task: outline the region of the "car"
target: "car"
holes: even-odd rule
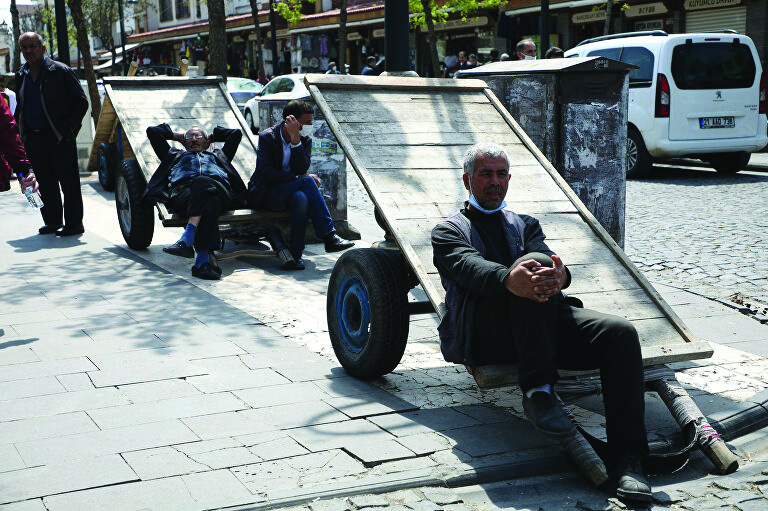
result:
[[[603,36],[583,41],[565,53],[566,57],[601,56],[639,66],[629,73],[629,97],[627,139],[627,177],[639,177],[648,174],[654,161],[672,158],[697,158],[708,162],[720,173],[734,173],[746,168],[752,152],[758,151],[768,144],[766,81],[755,46],[750,37],[728,30],[706,33],[669,34],[660,30]]]
[[[156,76],[160,75],[173,76],[181,76],[180,68],[176,66],[167,64],[150,64],[143,66],[139,66],[137,70],[136,76]]]
[[[304,74],[290,74],[286,75],[278,76],[270,80],[260,93],[246,102],[244,109],[244,116],[253,133],[258,133],[259,129],[259,112],[258,105],[261,100],[268,97],[271,100],[285,99],[286,100],[306,98],[310,96],[308,89],[304,86]]]
[[[245,111],[245,105],[247,101],[257,95],[265,87],[257,81],[246,78],[228,77],[227,80],[227,90],[243,115]]]

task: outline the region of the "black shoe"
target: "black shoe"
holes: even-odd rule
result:
[[[194,258],[194,251],[193,247],[189,246],[182,240],[178,240],[175,244],[163,248],[162,250],[166,253],[177,256],[188,258]]]
[[[554,394],[542,391],[538,391],[533,393],[530,398],[523,396],[523,406],[526,417],[531,421],[537,431],[550,438],[565,438],[575,433],[575,427],[572,422],[565,413],[562,407],[555,398]]]
[[[195,277],[206,280],[220,280],[220,275],[212,268],[210,263],[206,262],[200,266],[192,266],[191,271],[192,275]]]
[[[305,270],[305,265],[302,259],[297,260],[291,259],[286,262],[282,265],[282,269],[287,270]]]
[[[215,255],[213,249],[208,252],[209,256],[209,262],[211,266],[211,267],[216,273],[220,275],[222,274],[222,270],[217,261],[217,259]]]
[[[61,229],[55,232],[56,236],[63,237],[76,235],[84,233],[84,228],[81,224],[80,226],[74,227],[65,226]]]
[[[641,461],[638,457],[630,454],[622,454],[615,462],[610,472],[611,479],[617,486],[616,492],[618,497],[622,499],[640,502],[649,502],[653,499],[651,487],[643,472]]]
[[[62,227],[59,223],[58,225],[45,225],[41,227],[38,229],[38,233],[43,235],[46,234],[52,234]]]
[[[333,252],[337,252],[345,250],[354,246],[354,242],[342,239],[335,233],[328,236],[325,240],[325,251],[329,253]]]

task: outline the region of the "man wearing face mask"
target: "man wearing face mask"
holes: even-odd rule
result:
[[[283,121],[263,131],[259,136],[256,169],[249,182],[247,198],[248,204],[252,209],[266,209],[272,211],[291,211],[290,242],[288,246],[294,258],[283,265],[284,269],[299,270],[306,268],[301,258],[304,250],[307,220],[311,219],[317,238],[324,240],[326,252],[338,252],[354,246],[353,242],[340,238],[336,233],[329,210],[319,189],[321,182],[317,175],[308,173],[311,165],[313,108],[302,100],[292,100],[283,109]]]
[[[644,419],[644,383],[638,335],[631,323],[621,318],[582,308],[580,300],[560,293],[570,284],[571,275],[561,258],[548,248],[541,226],[535,218],[506,210],[504,200],[510,180],[509,157],[501,146],[485,143],[473,146],[465,153],[463,183],[471,195],[462,209],[436,226],[432,232],[434,262],[446,291],[446,312],[438,328],[443,356],[448,361],[473,367],[490,364],[517,364],[519,384],[523,394],[523,410],[538,432],[546,436],[560,438],[574,434],[574,426],[554,397],[553,388],[558,378],[557,369],[582,370],[600,368],[608,441],[612,457],[606,461],[620,498],[650,502],[651,489],[641,467],[648,451]]]
[[[180,239],[174,244],[163,249],[166,253],[187,258],[196,257],[191,270],[193,276],[208,280],[219,280],[221,271],[213,256],[213,251],[220,248],[218,218],[221,212],[243,206],[246,188],[238,173],[231,164],[242,137],[241,130],[216,127],[211,136],[202,128],[196,125],[185,132],[173,132],[168,123],[147,128],[147,137],[161,162],[149,182],[141,200],[153,204],[159,202],[168,204],[175,213],[188,216],[188,223]],[[222,149],[211,149],[213,141],[224,141]],[[184,149],[169,146],[169,140],[181,143]]]
[[[532,60],[536,59],[536,45],[532,39],[522,39],[516,46],[516,50],[517,56],[519,60]]]

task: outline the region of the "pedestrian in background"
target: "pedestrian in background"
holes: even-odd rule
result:
[[[325,74],[340,74],[340,71],[338,70],[335,62],[330,62],[328,66],[328,69]]]
[[[379,74],[376,69],[376,56],[370,56],[366,58],[366,64],[363,68],[361,74],[363,75],[376,76]]]
[[[536,45],[532,39],[522,39],[516,46],[516,53],[519,60],[531,60],[536,59]]]
[[[41,36],[34,32],[26,32],[19,37],[19,45],[26,62],[16,73],[15,80],[18,102],[16,114],[20,136],[35,171],[44,205],[41,209],[44,225],[39,230],[40,235],[54,233],[58,236],[69,236],[83,233],[83,205],[77,157],[76,137],[88,107],[88,101],[75,73],[70,67],[45,57],[46,47]],[[64,197],[63,206],[59,188]]]
[[[23,190],[30,186],[37,192],[38,187],[30,163],[18,134],[17,125],[8,105],[4,101],[0,101],[0,158],[0,192],[9,190],[11,174],[15,173],[19,179]]]
[[[557,47],[550,47],[545,54],[545,59],[565,58],[564,57],[564,52],[561,48]]]

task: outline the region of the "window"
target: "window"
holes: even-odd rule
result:
[[[270,81],[265,87],[262,92],[262,95],[266,95],[273,94],[280,91],[278,89],[285,80],[286,79],[277,78]]]
[[[277,92],[290,92],[293,90],[294,86],[294,81],[289,78],[287,78],[282,81]]]
[[[587,55],[588,57],[593,56],[599,56],[616,60],[620,60],[621,48],[607,48],[601,49],[591,51]]]
[[[159,10],[160,22],[172,21],[173,17],[172,7],[171,0],[159,0]]]
[[[736,42],[714,42],[692,43],[687,42],[674,47],[672,55],[671,68],[674,81],[678,88],[693,90],[750,88],[754,83],[756,71],[755,63],[750,49],[747,45]]]
[[[190,17],[190,0],[175,0],[176,19],[184,19]]]
[[[630,64],[640,67],[639,69],[631,70],[629,74],[629,83],[630,87],[651,87],[653,80],[654,58],[653,53],[647,49],[642,47],[625,47],[621,54],[621,61]]]

